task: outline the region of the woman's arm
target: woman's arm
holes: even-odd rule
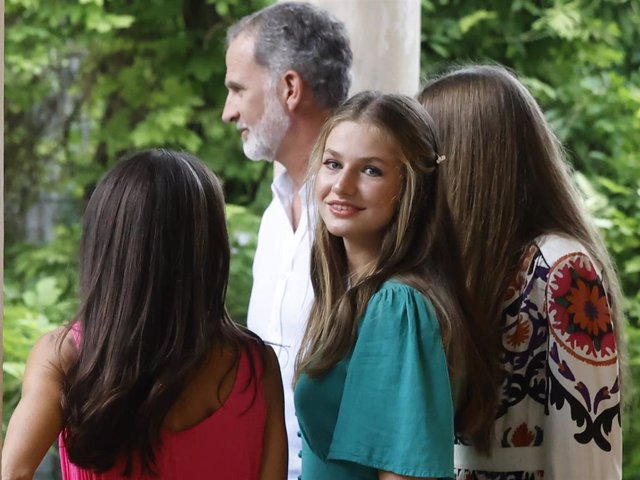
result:
[[[548,315],[549,332],[547,366],[547,413],[544,419],[544,472],[549,478],[622,479],[622,439],[618,348],[614,323],[605,287],[595,265],[587,255],[580,251],[564,255],[552,265],[547,276],[545,311]]]
[[[26,365],[22,388],[22,396],[10,420],[2,453],[2,476],[3,480],[24,479],[31,479],[40,463],[62,428],[61,393],[61,386],[63,375],[63,365],[58,348],[59,337],[67,331],[62,327],[41,337],[31,350]],[[62,348],[63,354],[73,347],[65,343]]]
[[[266,408],[266,416],[263,440],[263,453],[260,480],[282,480],[286,478],[287,474],[288,459],[287,438],[284,416],[284,409],[283,388],[279,363],[276,355],[271,347],[267,347],[267,351],[263,379]]]
[[[446,356],[433,307],[420,292],[408,286],[394,282],[386,284],[370,300],[365,313],[359,324],[358,336],[349,363],[337,419],[328,454],[329,460],[350,462],[374,469],[377,477],[385,480],[420,477],[451,477],[453,473],[453,403]]]

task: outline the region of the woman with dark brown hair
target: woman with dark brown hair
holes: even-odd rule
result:
[[[99,183],[86,208],[81,250],[81,307],[70,324],[42,337],[32,349],[25,372],[22,397],[10,421],[2,457],[2,479],[30,478],[58,433],[63,479],[161,478],[166,479],[285,479],[287,458],[280,373],[275,353],[255,336],[232,322],[225,310],[230,252],[225,222],[223,193],[217,178],[197,159],[187,154],[162,150],[142,151],[118,163]]]
[[[569,170],[559,143],[531,94],[513,74],[499,66],[469,66],[451,71],[425,85],[418,98],[436,122],[447,161],[443,166],[439,185],[447,195],[462,248],[468,286],[479,315],[492,338],[483,349],[486,362],[501,367],[492,371],[492,383],[502,397],[494,421],[489,423],[486,442],[470,441],[461,433],[454,451],[457,479],[566,479],[597,480],[621,478],[621,444],[619,352],[623,345],[620,288],[611,260],[571,181]],[[478,450],[492,450],[489,457]]]

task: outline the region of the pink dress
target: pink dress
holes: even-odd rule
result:
[[[100,474],[77,467],[69,461],[61,434],[59,438],[60,459],[63,479],[72,480],[150,479],[187,480],[208,479],[217,480],[254,480],[259,478],[263,443],[263,436],[266,414],[266,407],[261,380],[255,389],[248,382],[250,371],[248,354],[245,350],[241,355],[233,388],[229,396],[221,407],[212,414],[193,427],[177,432],[164,430],[162,434],[162,445],[156,456],[156,464],[157,478],[142,474],[134,468],[132,477],[122,477],[123,461],[108,471]],[[255,361],[257,379],[262,378],[262,367]]]

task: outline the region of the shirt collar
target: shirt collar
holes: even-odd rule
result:
[[[290,207],[293,197],[295,188],[293,180],[285,170],[273,180],[271,187],[273,195],[278,198],[282,205]],[[306,182],[299,188],[299,193],[302,207],[306,208],[309,199],[307,198],[308,194],[307,184]]]

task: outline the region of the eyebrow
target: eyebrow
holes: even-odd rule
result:
[[[225,81],[225,87],[230,90],[241,90],[245,89],[244,85],[232,80],[228,80],[230,81]]]
[[[356,160],[367,162],[375,162],[385,164],[389,163],[388,162],[381,158],[373,156],[374,157],[360,157]],[[341,158],[342,156],[340,153],[335,151],[331,149],[325,149],[324,154],[329,154],[337,158]]]

